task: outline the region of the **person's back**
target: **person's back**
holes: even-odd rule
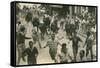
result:
[[[39,18],[35,17],[32,22],[33,26],[39,26]]]
[[[40,30],[44,35],[46,33],[47,29],[46,25],[43,23],[42,23],[39,28],[40,28]]]
[[[47,17],[43,19],[43,21],[48,28],[50,25],[50,21],[49,17]]]

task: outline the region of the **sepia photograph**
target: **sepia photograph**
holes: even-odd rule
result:
[[[95,6],[74,5],[60,4],[39,3],[27,3],[21,2],[23,3],[16,3],[16,43],[16,65],[27,65],[50,64],[54,64],[65,63],[63,64],[71,63],[84,62],[88,62],[97,61],[97,7]]]

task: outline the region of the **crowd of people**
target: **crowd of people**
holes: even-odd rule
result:
[[[55,11],[50,12],[52,13],[51,15],[47,13],[45,7],[37,6],[32,6],[30,7],[24,6],[21,10],[20,5],[19,3],[16,8],[17,8],[17,12],[16,17],[17,18],[16,23],[16,46],[18,54],[17,64],[20,64],[21,58],[25,63],[26,61],[25,56],[27,56],[27,64],[31,65],[32,64],[38,64],[37,62],[37,58],[39,54],[38,48],[34,46],[36,43],[40,50],[41,49],[48,47],[49,49],[49,53],[52,60],[56,63],[64,63],[73,62],[77,62],[77,56],[79,48],[80,45],[83,48],[85,48],[85,50],[80,50],[79,54],[80,56],[80,60],[82,61],[86,61],[82,59],[85,55],[85,53],[88,61],[89,50],[90,52],[91,56],[91,61],[93,61],[93,59],[96,59],[96,55],[93,54],[93,45],[96,45],[96,17],[95,13],[89,12],[87,10],[82,12],[79,16],[79,14],[75,14],[71,16],[68,12],[66,15],[66,16],[59,17],[59,13],[58,13]],[[46,45],[41,44],[41,41],[46,41]],[[73,55],[70,54],[70,49],[72,49],[73,53]],[[27,42],[30,44],[27,44],[25,43],[27,39],[31,41]],[[58,52],[58,48],[60,46],[61,48]],[[59,62],[57,58],[57,57],[59,57]],[[71,45],[69,44],[70,42],[72,43]],[[67,46],[72,46],[72,48],[70,47]],[[25,46],[28,45],[28,47]],[[79,44],[82,43],[84,44]]]

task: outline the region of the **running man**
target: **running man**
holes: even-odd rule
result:
[[[91,61],[93,58],[93,53],[92,48],[94,40],[93,35],[91,35],[88,31],[87,33],[87,37],[85,43],[83,47],[87,46],[86,47],[86,58],[88,55],[90,50],[91,56]]]
[[[68,38],[71,40],[72,40],[72,45],[74,58],[74,62],[76,62],[76,58],[78,51],[78,47],[79,41],[82,42],[82,40],[77,36],[77,32],[73,33],[73,34],[72,38]]]
[[[46,46],[44,47],[45,49],[48,45],[49,49],[49,53],[51,57],[52,60],[56,63],[57,62],[56,57],[57,53],[57,49],[58,45],[62,45],[56,40],[55,39],[55,35],[53,34],[52,33],[51,40],[47,42]]]
[[[22,53],[25,48],[25,39],[30,39],[32,38],[25,37],[25,28],[26,27],[22,26],[21,25],[20,30],[18,33],[17,38],[17,42],[18,54],[18,59],[17,64],[19,64],[22,57]]]

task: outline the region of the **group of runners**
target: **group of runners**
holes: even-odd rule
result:
[[[43,49],[44,48],[49,47],[49,53],[52,60],[53,61],[56,63],[62,63],[73,62],[77,62],[77,56],[79,48],[79,46],[83,46],[81,47],[86,49],[84,50],[80,50],[79,54],[80,56],[80,60],[83,61],[84,61],[83,58],[85,55],[86,53],[86,58],[89,54],[89,50],[91,55],[91,59],[92,61],[94,57],[93,52],[93,45],[96,45],[96,19],[93,13],[87,12],[82,15],[83,14],[79,15],[76,14],[71,17],[70,14],[67,14],[66,17],[59,17],[59,15],[56,11],[54,14],[52,10],[52,16],[46,13],[42,14],[43,15],[37,14],[36,13],[34,17],[34,12],[36,12],[37,11],[31,12],[29,11],[25,12],[25,14],[23,18],[22,14],[24,14],[19,11],[19,13],[17,15],[19,19],[17,19],[16,28],[16,46],[18,54],[17,63],[18,64],[20,64],[21,58],[25,63],[26,61],[25,56],[27,56],[27,64],[37,64],[37,58],[39,54],[39,49]],[[30,40],[27,45],[29,47],[26,47],[26,43],[25,42],[26,40]],[[67,51],[71,49],[72,49],[73,55],[71,55],[69,51]],[[45,41],[46,43],[45,45],[41,44],[41,41]],[[27,34],[30,30],[30,36],[27,35]],[[58,47],[62,47],[59,49],[59,53],[58,51]],[[30,23],[32,27],[28,26]],[[69,43],[71,43],[70,47],[68,47],[69,45]],[[57,58],[59,58],[60,61],[59,62]],[[37,44],[37,46],[34,45]],[[79,44],[82,43],[84,44]],[[36,47],[38,46],[39,48]],[[83,39],[84,37],[84,41]]]

